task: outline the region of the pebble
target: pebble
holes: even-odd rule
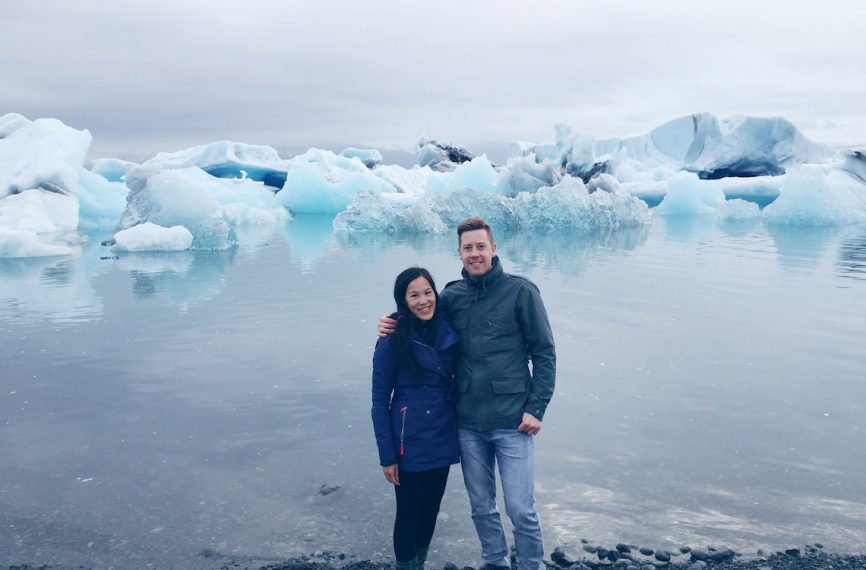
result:
[[[695,549],[691,551],[691,559],[698,561],[704,561],[708,559],[708,555],[706,551],[699,549]]]
[[[339,490],[341,486],[337,484],[322,484],[319,490],[318,494],[322,496],[326,496],[331,494]]]
[[[658,561],[665,562],[669,562],[671,557],[670,553],[664,550],[659,550],[655,552],[655,559]]]
[[[631,552],[631,548],[627,545],[623,543],[618,543],[615,548],[618,552],[623,553],[629,553]]]
[[[654,554],[654,550],[650,548],[646,547],[641,547],[639,551],[642,555],[648,556],[652,556]]]
[[[730,549],[715,551],[709,554],[709,559],[715,562],[721,562],[731,560],[735,557],[736,553]]]
[[[795,548],[790,548],[792,549],[787,549],[783,552],[787,555],[793,557],[799,557],[801,553],[799,549]]]
[[[574,561],[570,560],[563,551],[560,547],[556,547],[556,548],[551,555],[551,560],[556,564],[561,567],[566,568],[573,565]]]
[[[683,546],[679,548],[680,553],[685,554],[689,553],[691,550],[692,549],[688,546]]]
[[[603,547],[599,546],[597,549],[596,553],[599,559],[603,559],[607,557],[609,550]]]
[[[598,548],[599,547],[586,544],[581,548],[586,552],[591,554],[595,554]]]
[[[696,561],[688,567],[688,570],[704,570],[707,566],[706,562],[700,561]]]

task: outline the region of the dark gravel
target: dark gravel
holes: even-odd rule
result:
[[[771,554],[766,554],[760,551],[755,555],[746,556],[729,549],[683,547],[674,552],[621,544],[610,548],[599,546],[585,547],[575,552],[568,552],[558,547],[551,555],[552,561],[547,562],[548,570],[790,570],[866,570],[866,554],[839,554],[825,552],[820,545],[806,545],[800,548],[791,548]],[[325,552],[264,565],[247,560],[243,561],[223,558],[219,564],[219,570],[393,570],[392,563],[350,560],[346,555]],[[9,570],[96,570],[80,566],[26,565],[7,566]],[[468,567],[461,569],[452,564],[446,564],[443,568],[428,566],[426,570],[472,570]],[[203,564],[202,568],[215,568],[208,564]],[[516,570],[517,565],[513,563],[512,570]],[[662,560],[668,556],[670,561]],[[663,553],[660,560],[658,554]]]

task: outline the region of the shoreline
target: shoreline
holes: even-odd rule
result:
[[[759,551],[753,556],[727,549],[682,547],[674,551],[629,545],[621,543],[609,548],[591,544],[583,538],[581,552],[567,552],[558,546],[545,561],[548,570],[596,570],[609,568],[619,570],[866,570],[866,554],[826,552],[822,545],[817,543],[770,553]],[[395,567],[392,562],[361,560],[343,553],[319,552],[275,562],[253,557],[239,558],[220,554],[206,549],[199,553],[202,564],[187,569],[210,570],[391,570]],[[20,563],[0,567],[10,570],[99,570],[99,567]],[[443,566],[426,565],[426,570],[474,570],[471,566],[459,567],[447,561]],[[512,552],[512,570],[518,569]]]

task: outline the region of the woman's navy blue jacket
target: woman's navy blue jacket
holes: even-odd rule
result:
[[[381,466],[396,464],[408,471],[425,471],[459,462],[459,445],[457,431],[453,378],[457,359],[458,337],[445,318],[435,315],[435,346],[427,345],[416,333],[413,345],[417,360],[423,371],[421,377],[414,376],[408,368],[397,364],[390,336],[378,340],[373,358],[372,389],[372,417]]]

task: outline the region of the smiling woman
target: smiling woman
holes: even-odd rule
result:
[[[436,311],[438,296],[432,276],[424,268],[412,267],[401,272],[395,280],[394,297],[397,307],[397,328],[394,334],[379,340],[374,354],[372,385],[372,416],[381,466],[386,480],[394,485],[397,505],[393,536],[397,570],[422,568],[426,560],[451,465],[459,461],[459,448],[454,404],[453,375],[457,354],[457,337],[442,313]]]

